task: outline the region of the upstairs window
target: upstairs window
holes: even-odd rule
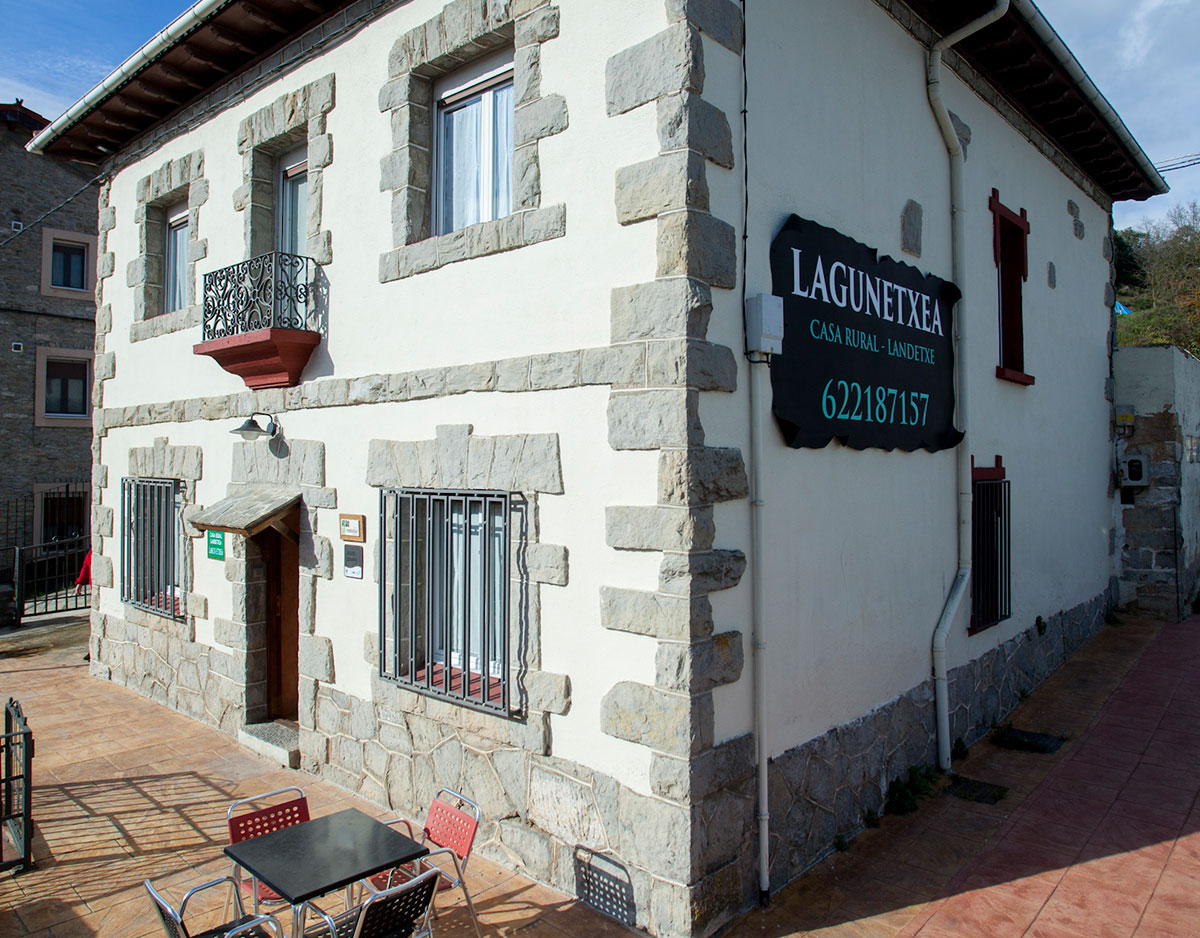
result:
[[[166,213],[164,274],[164,312],[170,312],[184,308],[187,304],[188,223],[188,211],[187,202],[183,202],[170,207]]]
[[[56,240],[52,244],[51,276],[50,281],[52,287],[77,290],[87,290],[86,270],[88,261],[87,245]]]
[[[44,386],[44,415],[48,417],[84,417],[88,415],[89,380],[90,362],[85,359],[47,359]]]
[[[994,258],[997,269],[999,344],[999,363],[996,371],[997,377],[1025,385],[1033,385],[1034,379],[1025,370],[1022,289],[1028,275],[1027,241],[1030,229],[1025,209],[1015,212],[1002,204],[999,199],[998,190],[993,189],[989,201],[989,208],[993,215],[993,238]]]
[[[169,618],[181,619],[185,616],[184,565],[184,547],[186,540],[182,527],[182,485],[178,480],[160,479],[124,478],[122,482],[121,601]]]
[[[381,553],[381,584],[380,675],[424,692],[472,706],[507,712],[509,699],[508,578],[510,498],[507,493],[412,490],[388,490],[381,493],[384,549]]]
[[[84,303],[94,302],[93,292],[95,285],[96,247],[96,236],[80,232],[42,227],[42,236],[40,283],[40,295]]]
[[[512,54],[507,52],[483,60],[471,68],[448,75],[436,84],[434,90],[436,114],[434,172],[434,225],[436,233],[447,233],[481,222],[497,219],[512,214],[513,111],[514,103]]]
[[[305,255],[307,244],[307,147],[301,146],[286,153],[279,159],[276,186],[277,222],[278,226],[277,243],[280,252],[296,255]]]
[[[34,409],[35,427],[91,427],[92,350],[43,347],[36,348],[35,366]]]

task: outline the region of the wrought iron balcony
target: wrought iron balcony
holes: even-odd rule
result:
[[[205,342],[264,329],[280,329],[316,331],[316,264],[311,258],[280,252],[273,252],[203,275],[203,338]]]
[[[204,275],[203,298],[203,341],[193,347],[195,354],[211,357],[225,370],[242,378],[249,388],[291,387],[297,384],[314,347],[320,342],[323,322],[323,280],[319,267],[311,258],[274,251]]]

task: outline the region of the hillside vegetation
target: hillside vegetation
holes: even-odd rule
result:
[[[1120,345],[1171,343],[1200,357],[1200,202],[1179,204],[1170,210],[1166,221],[1149,225],[1145,231],[1126,229],[1116,232],[1114,236],[1117,298],[1132,312],[1117,318],[1117,336]]]

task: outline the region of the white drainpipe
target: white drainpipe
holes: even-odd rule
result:
[[[754,721],[757,750],[757,795],[759,898],[760,905],[765,908],[769,902],[770,880],[769,768],[769,746],[767,740],[767,700],[765,614],[766,606],[766,579],[761,569],[765,555],[765,522],[766,501],[763,486],[763,404],[770,401],[769,360],[766,355],[756,354],[750,359],[748,388],[750,413],[750,468],[752,536],[750,566],[752,585],[752,623],[754,699]]]
[[[965,435],[956,452],[957,518],[957,574],[932,637],[932,648],[938,744],[938,763],[943,772],[951,769],[951,751],[946,653],[946,638],[969,587],[971,572],[971,517],[972,495],[969,450]],[[951,216],[951,280],[962,289],[965,242],[963,215],[966,206],[963,179],[963,151],[941,95],[940,82],[942,54],[957,42],[1003,17],[1009,8],[1009,0],[998,0],[992,10],[936,42],[927,54],[927,98],[942,134],[950,162]],[[956,324],[956,347],[955,362],[959,427],[965,434],[967,426],[967,383],[965,373],[965,299],[960,300]]]

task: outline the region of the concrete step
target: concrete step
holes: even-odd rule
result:
[[[243,746],[268,759],[286,768],[299,768],[299,756],[298,730],[294,725],[278,722],[247,724],[239,730],[238,739]]]

